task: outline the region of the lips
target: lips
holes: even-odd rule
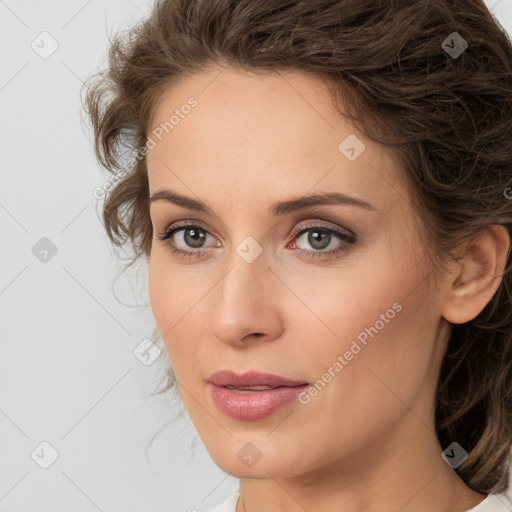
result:
[[[215,373],[207,379],[213,401],[220,411],[229,417],[240,420],[258,420],[268,417],[297,398],[310,384],[290,379],[271,374],[252,371],[239,375],[229,370],[224,370]]]
[[[231,386],[239,389],[258,386],[265,386],[269,388],[286,387],[294,387],[306,384],[308,382],[292,380],[272,374],[252,371],[239,375],[229,370],[222,370],[211,375],[207,380],[209,382],[217,386],[226,387]]]

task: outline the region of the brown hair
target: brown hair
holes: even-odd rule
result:
[[[103,218],[109,238],[119,248],[129,241],[136,258],[150,254],[153,233],[149,215],[149,192],[144,147],[148,138],[148,123],[163,92],[179,79],[214,65],[265,73],[291,69],[314,74],[329,84],[334,106],[371,139],[392,148],[411,191],[411,204],[417,211],[432,261],[436,258],[438,271],[456,247],[488,224],[501,224],[512,234],[512,46],[509,38],[481,0],[408,0],[157,0],[150,16],[126,33],[117,34],[110,45],[108,68],[87,80],[85,103],[95,133],[95,150],[100,163],[111,173],[126,173],[109,192],[103,206]],[[469,487],[483,494],[507,490],[512,437],[512,263],[510,250],[500,286],[482,312],[473,321],[454,326],[440,374],[436,403],[436,430],[443,449],[456,440],[470,455],[456,471]],[[467,42],[467,49],[459,45],[460,36]],[[336,103],[342,98],[346,112]]]

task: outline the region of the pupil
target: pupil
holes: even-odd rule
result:
[[[329,245],[330,238],[330,234],[326,232],[318,231],[311,231],[308,237],[308,242],[314,247],[318,249],[322,249]],[[322,243],[322,238],[323,241],[327,240],[327,243]]]
[[[190,229],[185,230],[185,241],[189,246],[197,248],[202,246],[202,242],[204,241],[205,237],[203,230],[196,229],[192,228],[188,228]]]

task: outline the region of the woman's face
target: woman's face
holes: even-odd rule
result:
[[[447,333],[442,331],[441,298],[427,286],[431,273],[414,219],[417,214],[390,153],[366,138],[332,108],[327,90],[317,78],[294,72],[258,76],[226,68],[186,77],[167,91],[154,114],[149,134],[153,142],[147,158],[154,235],[149,266],[151,306],[160,332],[164,340],[186,408],[212,458],[224,470],[238,477],[268,478],[298,475],[362,456],[373,456],[413,435],[419,444],[433,425],[433,398]],[[226,370],[240,376],[250,372],[269,374],[294,382],[283,382],[263,376],[237,381],[231,376],[213,386],[213,374]],[[274,389],[240,390],[253,384]],[[305,199],[331,193],[330,199]],[[225,388],[230,381],[238,390]],[[156,238],[168,232],[168,240]]]

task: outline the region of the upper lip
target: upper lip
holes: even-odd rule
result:
[[[263,373],[256,371],[251,371],[241,374],[237,374],[230,370],[222,370],[212,374],[206,381],[218,386],[233,386],[239,388],[243,387],[260,386],[279,387],[283,386],[292,387],[307,384],[307,382],[288,379],[280,376],[268,373]]]

